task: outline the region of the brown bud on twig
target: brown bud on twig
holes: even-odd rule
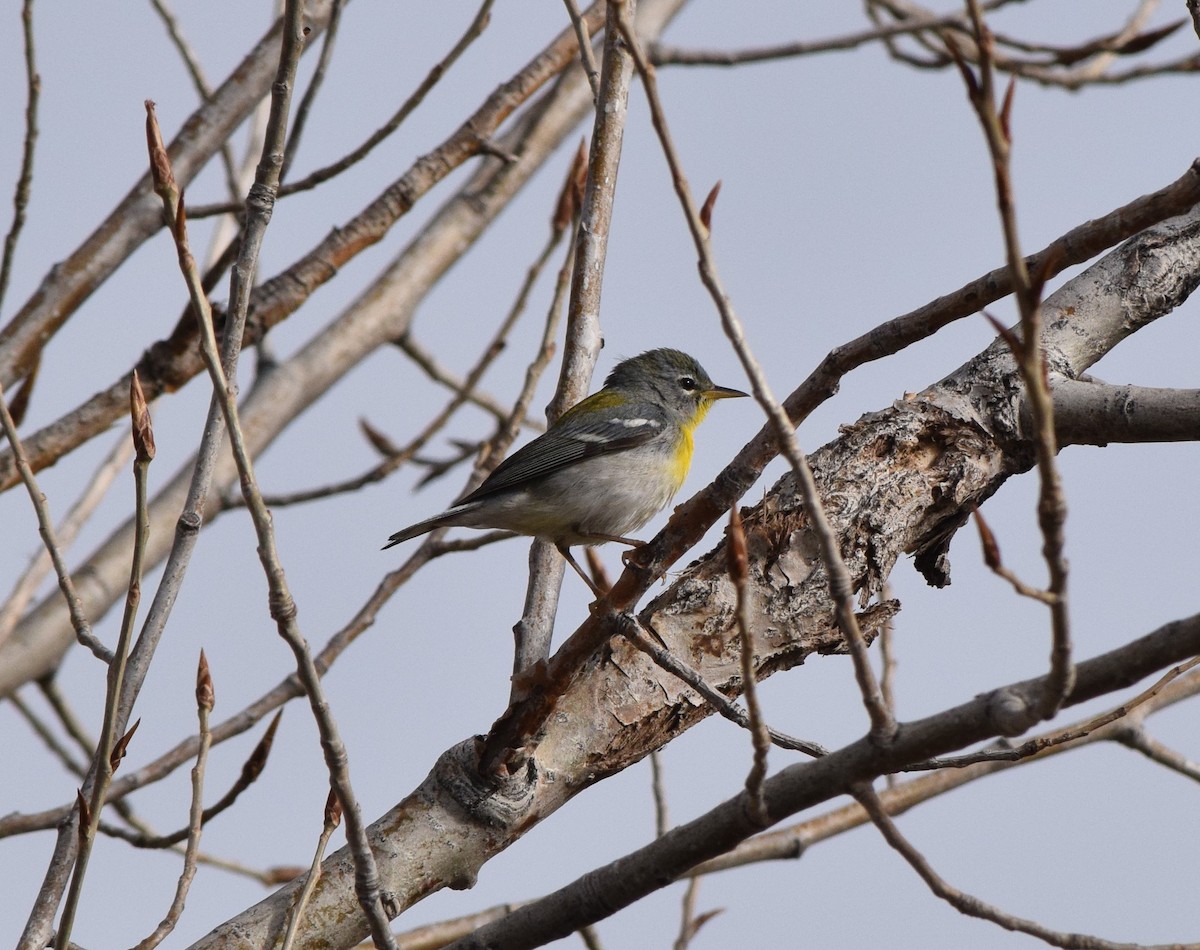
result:
[[[964,81],[970,100],[974,103],[978,102],[982,96],[978,80],[970,66],[966,61],[958,42],[951,32],[942,33],[942,39],[947,49],[957,66]]]
[[[132,422],[132,434],[137,460],[141,462],[148,462],[155,457],[156,448],[151,418],[138,372],[134,369],[130,386],[130,410]]]
[[[748,576],[748,564],[747,549],[743,525],[739,509],[735,506],[730,509],[729,529],[727,533],[729,541],[728,550],[729,570],[734,583],[740,587],[746,583]]]
[[[335,790],[331,788],[328,794],[324,810],[324,823],[326,828],[333,829],[337,828],[340,824],[342,819],[343,811],[341,802],[337,795]]]
[[[19,427],[23,423],[28,407],[33,386],[36,382],[40,367],[41,357],[40,351],[35,357],[30,370],[21,382],[9,404],[9,410],[15,425]]]
[[[241,776],[242,781],[248,784],[256,779],[263,771],[273,744],[273,740],[282,714],[282,709],[276,713],[263,736],[242,767]]]
[[[110,769],[115,773],[121,760],[125,757],[128,746],[140,724],[140,718],[133,723],[133,724],[123,736],[114,744],[110,757]]]
[[[1016,76],[1012,75],[1010,79],[1004,96],[999,116],[1000,127],[1007,145],[1011,145],[1012,140],[1011,129],[1011,116],[1016,84]]]
[[[375,428],[364,418],[359,418],[359,428],[375,450],[385,457],[394,457],[400,453],[400,448],[379,430]]]
[[[1131,55],[1144,52],[1172,34],[1185,24],[1187,20],[1181,18],[1161,28],[1136,35],[1124,43],[1113,46],[1113,51],[1120,55]]]
[[[712,227],[711,223],[714,206],[722,186],[722,181],[718,180],[710,191],[703,204],[699,212],[699,218],[707,234],[711,234]]]
[[[80,817],[77,832],[78,836],[81,841],[85,839],[87,835],[87,830],[91,822],[91,811],[89,803],[83,795],[81,789],[77,789],[77,801]]]
[[[214,708],[215,696],[213,684],[207,659],[203,649],[201,649],[198,664],[196,686],[196,699],[198,707],[210,711]]]
[[[980,537],[985,563],[989,569],[995,571],[1001,568],[1002,562],[997,540],[978,509],[974,509],[973,515]]]
[[[178,246],[188,248],[186,211],[185,196],[185,192],[181,189],[178,194],[175,211],[175,217],[173,235]]]
[[[306,873],[308,868],[296,865],[284,865],[267,869],[262,876],[264,884],[272,886],[288,883]]]
[[[585,140],[581,139],[559,195],[552,221],[552,228],[556,234],[566,230],[577,215],[582,204],[587,171],[587,153]]]
[[[1064,255],[1061,247],[1054,246],[1048,252],[1036,272],[1030,274],[1030,291],[1032,299],[1035,303],[1040,303],[1044,292],[1045,285],[1050,278],[1060,270],[1059,265]]]
[[[1023,360],[1026,353],[1025,344],[1015,333],[986,311],[981,311],[984,317],[991,323],[993,327],[1009,347],[1018,360]]]
[[[155,103],[147,98],[145,105],[147,114],[146,129],[151,174],[155,193],[165,198],[175,192],[177,188],[169,158],[166,151],[155,113]]]

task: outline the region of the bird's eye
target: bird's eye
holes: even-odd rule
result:
[[[680,386],[686,391],[694,391],[698,388],[696,380],[689,376],[684,376],[679,379]]]

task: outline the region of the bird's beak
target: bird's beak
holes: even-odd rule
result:
[[[721,386],[715,386],[705,391],[702,395],[711,400],[741,397],[746,397],[750,394],[734,389]]]

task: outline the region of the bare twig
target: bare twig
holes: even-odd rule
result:
[[[798,444],[790,420],[771,392],[764,375],[750,351],[740,322],[722,285],[711,253],[708,230],[701,218],[670,135],[657,87],[655,73],[642,52],[628,17],[619,11],[617,24],[629,47],[645,89],[653,123],[669,166],[674,187],[681,203],[698,256],[701,281],[709,292],[720,315],[723,328],[751,381],[753,394],[767,415],[778,445],[790,463],[803,495],[810,524],[819,542],[839,628],[845,636],[865,705],[872,722],[872,732],[878,741],[886,742],[895,734],[896,722],[884,704],[867,653],[867,645],[855,617],[851,579],[840,552],[835,534],[824,512],[810,467]],[[623,11],[624,4],[613,3],[614,10]]]
[[[212,328],[211,310],[187,242],[186,218],[181,197],[171,206],[172,177],[164,151],[153,156],[156,190],[160,190],[172,223],[180,264],[200,331],[201,348],[220,406],[258,542],[258,551],[270,591],[270,611],[280,635],[293,651],[302,683],[318,726],[331,781],[346,812],[348,839],[354,858],[356,892],[377,946],[395,948],[382,896],[377,867],[366,838],[365,824],[350,784],[347,756],[308,647],[296,623],[296,605],[289,590],[278,553],[272,521],[261,494],[240,425],[235,384],[218,351]],[[237,343],[241,340],[257,257],[276,193],[292,85],[302,44],[302,2],[288,0],[285,15],[287,21],[263,153],[254,185],[250,191],[238,262],[231,281],[231,301],[226,330],[235,344],[223,359],[236,364]]]
[[[323,816],[323,824],[304,885],[292,909],[287,929],[281,950],[291,950],[301,921],[312,893],[320,876],[321,865],[327,845],[333,833],[340,825],[342,817],[342,807],[335,789],[331,788],[326,801]]]
[[[516,702],[527,685],[521,674],[538,668],[547,655],[559,588],[545,572],[558,571],[561,580],[561,565],[545,545],[534,542],[529,551],[530,576],[521,616],[513,626],[514,642],[513,677],[510,700]],[[499,462],[514,440],[520,420],[527,416],[536,385],[552,360],[564,302],[570,289],[577,251],[576,241],[572,241],[557,274],[553,295],[548,309],[538,350],[527,367],[522,389],[505,423],[480,462],[480,471],[490,471]],[[552,218],[552,233],[579,227],[587,169],[587,154],[582,139],[572,160]]]
[[[651,771],[651,789],[655,815],[655,836],[660,837],[667,832],[670,826],[667,799],[660,751],[650,752],[649,758]]]
[[[947,902],[962,914],[990,921],[1010,931],[1029,934],[1052,946],[1077,950],[1163,950],[1183,947],[1179,942],[1155,948],[1123,942],[1119,943],[1088,935],[1055,931],[1034,921],[1012,915],[954,887],[937,874],[924,856],[903,836],[871,787],[865,784],[858,784],[851,788],[851,793],[867,812],[889,845],[901,855],[917,873],[936,896]]]
[[[23,0],[21,12],[25,65],[26,91],[25,127],[23,138],[21,167],[18,176],[13,199],[14,213],[12,222],[5,238],[3,256],[0,262],[0,306],[1,310],[9,283],[12,265],[19,237],[24,225],[31,187],[35,149],[38,132],[37,120],[41,86],[41,80],[37,71],[33,24],[33,0]]]
[[[637,648],[663,669],[673,674],[701,695],[719,714],[747,730],[752,728],[749,716],[718,691],[708,684],[699,673],[656,643],[637,618],[625,613],[620,618],[622,634]],[[819,757],[828,753],[827,749],[817,743],[794,738],[767,726],[767,733],[773,743],[781,748],[798,751],[810,756]]]
[[[177,19],[165,0],[151,0],[151,5],[161,20],[171,42],[175,48],[196,91],[202,101],[210,101],[212,97],[212,88],[204,74],[198,55],[185,36]],[[219,152],[224,170],[227,190],[231,201],[237,201],[241,190],[238,183],[238,173],[231,146],[227,140],[221,144]]]
[[[911,33],[956,27],[965,28],[965,18],[961,12],[952,14],[920,16],[862,31],[818,41],[801,41],[740,50],[692,50],[669,46],[661,43],[650,44],[647,48],[648,60],[655,66],[671,65],[694,66],[732,66],[816,54],[825,52],[850,50],[865,44]]]
[[[287,137],[279,178],[281,184],[287,177],[300,146],[311,110],[323,85],[332,56],[338,33],[345,0],[332,0],[329,19],[322,41],[321,48],[308,85],[296,106]]]
[[[104,497],[120,471],[133,453],[133,442],[123,433],[87,481],[87,486],[59,523],[55,530],[59,550],[66,550]],[[0,607],[0,644],[9,636],[46,575],[53,567],[53,560],[48,550],[43,549],[31,562],[14,585],[10,594]]]
[[[280,185],[277,197],[284,197],[311,189],[343,172],[362,160],[381,142],[391,135],[419,105],[442,77],[486,27],[490,19],[490,9],[495,0],[484,0],[474,19],[450,52],[432,68],[423,81],[387,122],[373,133],[359,146],[337,161],[314,171],[299,180]],[[240,210],[240,204],[219,203],[199,206],[189,212],[195,219]],[[335,0],[333,10],[340,8],[340,0]]]
[[[71,773],[81,778],[86,773],[86,764],[76,759],[72,750],[62,744],[51,729],[26,703],[18,691],[8,698],[15,708],[50,751],[63,765]]]
[[[1068,572],[1064,551],[1065,498],[1055,459],[1057,451],[1053,410],[1041,340],[1042,326],[1040,299],[1045,276],[1030,272],[1020,248],[1010,172],[1011,134],[1010,116],[1014,86],[1011,82],[1001,107],[997,110],[992,63],[994,43],[985,24],[978,0],[968,0],[979,62],[977,78],[960,57],[959,65],[969,97],[983,129],[991,157],[1001,224],[1021,322],[1021,341],[1008,338],[1019,366],[1034,427],[1031,439],[1036,453],[1039,488],[1037,515],[1043,542],[1042,550],[1049,576],[1048,589],[1052,635],[1050,688],[1038,709],[1044,719],[1053,717],[1070,691],[1074,680],[1067,594]],[[953,38],[946,37],[952,53],[958,50]]]
[[[215,802],[203,810],[200,816],[201,825],[205,825],[213,818],[232,807],[242,793],[254,783],[265,769],[282,713],[281,709],[274,716],[263,735],[243,765],[238,777],[228,791]],[[149,834],[144,831],[134,832],[121,828],[101,824],[101,831],[110,836],[124,840],[138,848],[155,849],[168,848],[189,837],[191,825],[166,834]]]
[[[629,57],[614,28],[617,4],[609,3],[606,10],[606,33],[584,191],[574,240],[572,277],[564,345],[558,386],[546,414],[551,425],[563,412],[586,396],[603,341],[600,324],[600,303],[607,244],[621,152],[632,68]],[[530,549],[530,574],[520,627],[522,639],[517,648],[523,665],[536,664],[547,659],[565,563],[552,542],[535,538]],[[496,769],[509,750],[490,746],[484,756],[485,769]],[[519,699],[522,687],[514,678],[513,699]],[[519,767],[519,760],[504,763],[509,770]]]
[[[192,791],[186,849],[183,864],[171,905],[163,919],[149,936],[138,944],[135,950],[153,950],[173,931],[182,913],[185,901],[197,868],[199,843],[203,824],[203,789],[207,758],[211,743],[209,717],[215,702],[213,684],[207,660],[201,649],[198,665],[195,694],[199,724],[198,737],[199,745],[195,765],[192,770]]]
[[[593,100],[598,102],[600,97],[599,78],[599,72],[596,62],[587,25],[582,16],[574,0],[564,0],[568,15],[575,30],[579,42],[580,60],[593,93]]]
[[[1200,782],[1200,763],[1192,760],[1150,736],[1141,726],[1118,731],[1115,738],[1124,745],[1142,754],[1152,761],[1176,772],[1196,782]]]
[[[45,497],[39,488],[27,458],[1,387],[0,389],[0,423],[12,448],[13,455],[21,480],[25,486],[36,514],[42,539],[53,564],[63,596],[66,602],[76,639],[104,663],[111,663],[113,655],[93,634],[90,623],[84,612],[72,578],[64,560]]]
[[[429,351],[409,331],[395,341],[396,346],[408,356],[430,379],[455,392],[465,394],[467,401],[491,415],[499,423],[505,423],[510,415],[510,409],[498,401],[495,397],[477,390],[468,390],[462,379],[438,362],[435,356]],[[539,432],[544,431],[546,425],[535,418],[527,417],[520,421],[520,426]]]
[[[757,693],[754,647],[747,590],[748,559],[745,536],[739,511],[735,505],[731,508],[728,534],[729,568],[736,592],[736,619],[740,635],[740,658],[742,681],[742,692],[746,705],[753,750],[753,764],[744,782],[748,798],[749,812],[752,818],[764,827],[770,824],[762,789],[767,770],[767,758],[771,740],[762,715]]]
[[[1200,663],[1200,656],[1171,668],[1150,686],[1134,697],[1082,722],[1032,738],[1015,747],[1006,745],[1000,748],[991,748],[959,756],[941,757],[907,765],[905,770],[952,768],[960,768],[984,762],[1015,761],[1043,754],[1046,750],[1076,743],[1136,713],[1139,720],[1144,718],[1146,708],[1160,708],[1156,703],[1170,684]],[[1193,686],[1200,682],[1199,678],[1193,678]],[[1178,696],[1172,695],[1171,701],[1177,701]]]
[[[78,842],[73,869],[56,937],[56,944],[69,948],[71,933],[92,848],[112,777],[124,753],[124,747],[133,730],[121,737],[118,710],[128,654],[138,607],[141,599],[141,582],[149,525],[147,495],[148,468],[156,452],[151,420],[145,398],[135,372],[130,393],[130,409],[135,450],[134,472],[137,531],[132,555],[126,602],[113,661],[109,663],[103,723],[93,761],[80,796],[88,796],[88,808],[79,815]],[[54,891],[57,883],[49,879],[44,886]]]
[[[696,913],[696,904],[700,878],[692,877],[687,880],[681,902],[680,927],[677,937],[673,944],[673,950],[687,950],[692,938],[698,929]]]
[[[1001,559],[999,545],[990,527],[978,509],[972,513],[980,538],[985,564],[994,573],[1009,583],[1017,594],[1040,602],[1048,606],[1054,602],[1053,596],[1046,591],[1032,586],[1024,582],[1011,570],[1004,565]]]

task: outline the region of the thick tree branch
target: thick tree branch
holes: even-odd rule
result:
[[[454,950],[519,950],[538,946],[606,917],[667,884],[701,861],[718,856],[756,832],[743,792],[694,820],[676,828],[642,848],[589,873],[544,898],[524,906],[451,945]],[[867,782],[911,760],[1008,733],[1017,723],[1028,722],[1050,680],[1045,676],[994,690],[962,705],[916,722],[901,724],[894,742],[882,749],[866,737],[823,758],[787,767],[764,783],[764,796],[773,822],[846,792],[856,783]],[[1077,665],[1076,691],[1065,701],[1068,706],[1123,688],[1165,666],[1200,652],[1200,614],[1165,626],[1125,646]]]
[[[86,299],[142,244],[163,226],[160,202],[150,187],[149,174],[143,175],[100,226],[65,260],[56,265],[43,280],[41,286],[0,333],[0,385],[6,388],[28,373],[47,342]],[[282,19],[276,22],[207,102],[203,103],[184,123],[168,149],[179,181],[186,186],[268,92],[275,74]],[[306,7],[306,22],[314,39],[325,26],[333,0],[312,0]],[[113,421],[120,410],[114,408],[104,427]],[[117,385],[128,393],[129,377]],[[158,394],[147,384],[147,398]],[[143,373],[143,384],[151,378]],[[35,470],[42,466],[34,461]]]
[[[445,753],[421,787],[372,827],[380,851],[405,857],[380,863],[385,885],[405,906],[440,886],[467,887],[482,864],[593,781],[625,768],[712,712],[705,701],[615,635],[623,629],[619,616],[591,616],[550,661],[545,688],[513,722],[537,743],[527,747],[525,768],[508,776],[480,772],[482,743],[470,739]],[[999,341],[936,386],[845,428],[839,439],[809,456],[811,465],[860,599],[871,600],[903,553],[939,550],[973,509],[1013,474],[1029,470],[1034,458],[1016,417],[1021,383],[1006,343]],[[771,489],[763,503],[743,513],[749,557],[748,588],[756,603],[752,633],[763,648],[755,663],[759,678],[796,665],[813,653],[844,651],[802,502],[790,473]],[[1131,327],[1105,318],[1107,298],[1147,301],[1136,325],[1170,310],[1197,278],[1197,214],[1156,228],[1105,258],[1046,301],[1045,347],[1052,365],[1081,366],[1125,336]],[[767,780],[763,789],[772,821],[843,791],[851,784],[996,735],[1017,735],[1037,721],[1036,698],[1042,679],[995,692],[931,719],[902,726],[894,744],[882,747],[867,740]],[[693,566],[641,612],[638,619],[674,654],[720,692],[736,696],[742,676],[731,583],[722,546]],[[636,884],[618,871],[605,875],[605,907],[637,898],[636,887],[655,886],[756,831],[740,798],[704,822],[651,854],[659,869]],[[1072,704],[1118,688],[1200,649],[1200,619],[1195,617],[1081,666]],[[344,940],[358,934],[346,855],[329,857],[314,903],[348,922]],[[201,946],[213,948],[236,933],[257,944],[268,938],[275,910],[292,898],[287,888],[215,931]],[[858,619],[869,639],[887,616],[868,609]],[[1081,286],[1101,288],[1088,305],[1064,309],[1066,299],[1081,303]]]
[[[1054,381],[1052,393],[1055,406],[1055,426],[1059,445],[1106,445],[1112,443],[1165,442],[1172,441],[1200,441],[1200,390],[1189,390],[1106,384],[1095,379],[1078,380],[1059,378]]]

